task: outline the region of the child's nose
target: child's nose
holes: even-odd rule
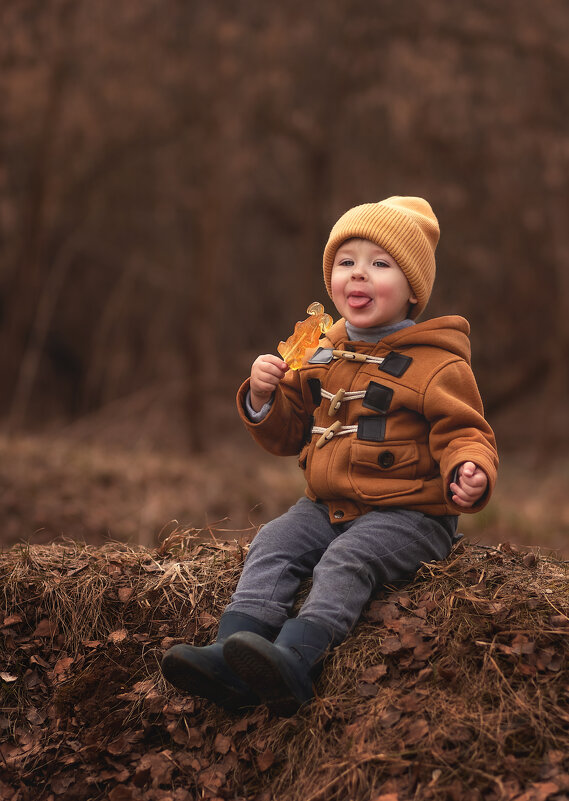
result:
[[[352,270],[352,277],[359,278],[363,278],[364,276],[365,271],[362,264],[359,262],[354,262],[354,264]]]

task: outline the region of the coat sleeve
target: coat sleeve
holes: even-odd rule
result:
[[[249,420],[245,411],[245,399],[249,390],[249,378],[242,384],[237,394],[237,406],[239,414],[248,431],[258,444],[272,454],[283,456],[297,455],[310,435],[312,424],[312,415],[305,405],[300,375],[299,371],[289,371],[276,389],[272,406],[266,416],[258,424]]]
[[[444,487],[447,493],[457,467],[465,461],[472,461],[484,471],[488,478],[488,490],[473,507],[465,508],[452,503],[449,493],[446,501],[460,513],[478,512],[487,504],[493,491],[497,477],[498,457],[494,433],[484,417],[482,402],[472,370],[465,361],[459,360],[443,366],[431,379],[426,388],[424,398],[424,414],[430,425],[429,443],[432,456],[439,464]]]

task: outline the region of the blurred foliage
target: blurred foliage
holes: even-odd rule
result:
[[[1,413],[9,430],[76,420],[142,397],[184,413],[186,444],[197,451],[218,421],[208,399],[223,393],[229,400],[256,353],[274,349],[313,299],[327,301],[321,278],[321,254],[331,225],[348,206],[400,193],[428,197],[441,221],[437,284],[427,314],[463,313],[473,325],[473,363],[490,416],[534,396],[538,410],[566,397],[569,354],[569,181],[568,8],[565,0],[481,0],[464,4],[355,0],[303,2],[144,0],[119,4],[110,0],[3,0],[0,12],[0,235]],[[547,417],[539,429],[542,440],[558,446],[560,433]]]

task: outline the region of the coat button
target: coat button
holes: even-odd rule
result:
[[[344,512],[341,510],[336,510],[333,515],[335,519],[342,519],[344,516]]]
[[[385,450],[380,453],[378,458],[378,462],[381,467],[386,469],[392,467],[395,461],[395,457],[393,453],[389,450]]]

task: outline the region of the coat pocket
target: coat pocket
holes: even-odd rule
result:
[[[415,442],[403,441],[369,443],[353,440],[351,444],[349,472],[349,478],[355,493],[365,500],[370,501],[385,500],[420,491],[423,486],[423,481],[417,478],[417,466],[420,458],[419,449]]]

